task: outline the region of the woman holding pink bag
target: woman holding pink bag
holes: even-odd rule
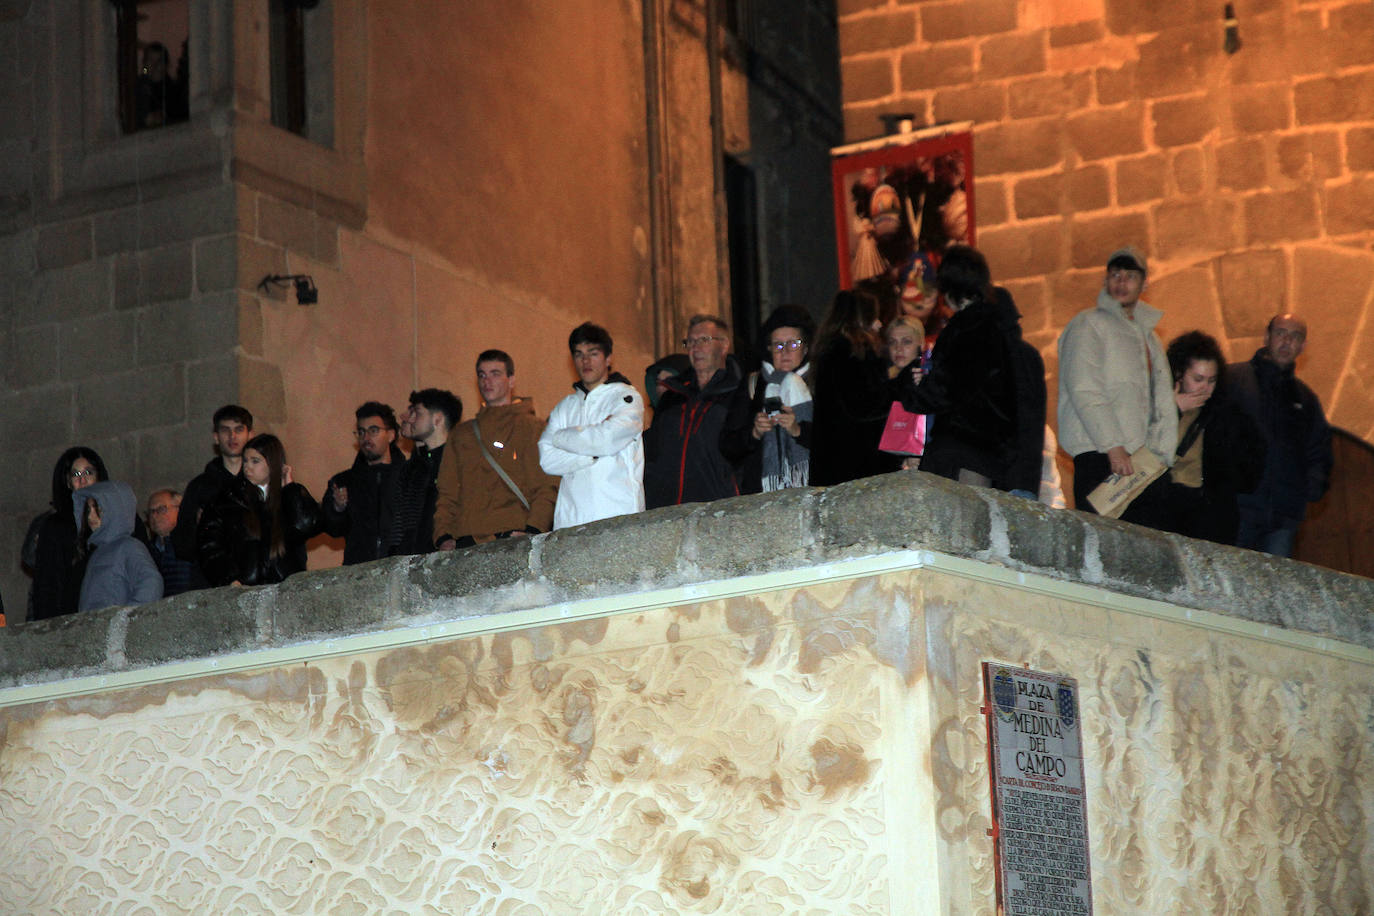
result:
[[[883,333],[889,360],[888,376],[895,381],[906,373],[919,382],[927,363],[924,327],[916,318],[900,314],[888,324]],[[894,400],[879,446],[881,451],[905,457],[902,468],[917,468],[916,459],[923,453],[925,439],[928,433],[928,418],[923,414],[915,414],[903,409],[900,400]]]

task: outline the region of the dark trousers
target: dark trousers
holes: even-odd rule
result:
[[[1093,451],[1074,455],[1074,484],[1073,488],[1074,508],[1085,512],[1096,513],[1088,499],[1088,495],[1111,475],[1110,463],[1107,454]]]

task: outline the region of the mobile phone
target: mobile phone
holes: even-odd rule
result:
[[[775,396],[766,398],[763,405],[765,411],[769,416],[773,416],[781,412],[783,405],[782,401],[780,397]]]

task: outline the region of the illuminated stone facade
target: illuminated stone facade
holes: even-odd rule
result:
[[[914,112],[916,124],[973,120],[977,241],[1024,314],[1023,326],[1046,359],[1053,407],[1056,336],[1074,315],[1092,304],[1109,253],[1127,242],[1140,246],[1150,258],[1150,285],[1144,297],[1166,313],[1159,330],[1164,340],[1195,327],[1217,336],[1232,361],[1250,358],[1271,315],[1295,310],[1309,319],[1309,341],[1298,372],[1319,393],[1334,424],[1374,442],[1374,254],[1374,224],[1369,220],[1374,142],[1370,86],[1374,78],[1374,11],[1360,2],[1237,2],[1240,49],[1229,56],[1224,49],[1223,4],[1188,0],[1163,6],[1144,0],[958,0],[936,3],[839,0],[846,136],[853,141],[879,133],[879,112]]]
[[[475,413],[474,359],[484,348],[505,348],[517,363],[517,388],[544,416],[575,382],[565,342],[572,327],[591,319],[615,337],[614,366],[639,385],[644,367],[676,346],[692,313],[731,312],[715,174],[729,155],[754,177],[759,290],[744,312],[796,300],[819,310],[834,291],[826,153],[841,134],[834,14],[825,1],[751,3],[746,17],[719,23],[719,138],[713,138],[705,5],[698,0],[634,0],[533,6],[327,0],[304,13],[310,79],[325,48],[333,68],[331,92],[307,84],[312,120],[304,137],[273,125],[269,1],[189,0],[189,121],[129,135],[120,132],[115,79],[116,4],[60,0],[0,3],[0,57],[11,70],[0,83],[0,407],[7,429],[0,467],[0,586],[12,618],[22,619],[28,582],[18,568],[25,526],[48,502],[53,464],[68,445],[89,444],[141,497],[161,486],[183,487],[211,457],[210,415],[226,402],[246,405],[262,430],[281,436],[298,480],[320,496],[330,475],[351,464],[352,410],[369,399],[404,407],[409,391],[430,385],[455,391]],[[319,288],[319,304],[299,307],[288,288],[258,288],[267,274],[309,274]],[[310,561],[317,567],[337,563],[336,542],[320,539]]]
[[[1095,907],[1098,913],[1366,912],[1374,901],[1372,678],[1374,663],[1369,581],[1178,539],[906,474],[856,485],[656,513],[450,555],[310,573],[273,588],[218,592],[36,625],[0,637],[0,898],[12,912],[185,912],[758,913],[993,914],[995,909],[981,661],[996,661],[1075,676],[1080,687]],[[711,535],[757,525],[790,540],[724,549]],[[1054,548],[1041,543],[1048,524],[1060,535]]]

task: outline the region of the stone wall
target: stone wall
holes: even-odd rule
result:
[[[1192,0],[1162,6],[1142,0],[900,2],[896,0],[839,0],[846,134],[852,141],[876,134],[880,112],[913,111],[918,123],[974,120],[977,241],[1024,313],[1024,328],[1046,357],[1054,401],[1054,340],[1069,318],[1092,303],[1107,254],[1128,241],[1143,247],[1152,261],[1147,300],[1164,309],[1163,338],[1197,327],[1219,337],[1231,360],[1249,359],[1271,314],[1290,309],[1309,317],[1309,341],[1298,371],[1319,393],[1333,422],[1368,440],[1374,439],[1374,321],[1370,167],[1374,162],[1374,115],[1365,88],[1374,78],[1374,13],[1365,3],[1282,0],[1236,4],[1242,48],[1232,56],[1223,52],[1222,4]]]
[[[26,525],[47,503],[52,466],[66,446],[87,443],[138,493],[186,483],[212,456],[209,425],[214,408],[237,401],[254,412],[259,430],[281,435],[298,478],[319,495],[329,475],[352,463],[352,410],[371,398],[404,407],[409,390],[429,386],[450,387],[475,412],[474,357],[489,346],[507,349],[517,361],[517,387],[545,415],[573,383],[566,334],[585,319],[604,324],[617,340],[614,366],[632,379],[681,337],[690,314],[730,311],[721,303],[703,5],[697,0],[652,0],[663,25],[660,173],[649,174],[643,1],[562,4],[554,11],[430,3],[377,4],[335,0],[309,22],[310,41],[333,49],[332,129],[309,140],[272,126],[266,4],[190,0],[190,122],[127,136],[119,133],[113,80],[115,7],[67,0],[0,3],[0,291],[0,411],[8,426],[0,463],[0,586],[12,616],[21,618],[29,581],[19,572],[19,547]],[[750,159],[761,175],[760,212],[772,231],[765,297],[799,296],[817,308],[833,282],[831,264],[777,227],[828,226],[824,151],[839,132],[836,61],[791,84],[807,55],[789,50],[790,21],[773,9],[757,37],[771,81],[762,97],[772,108],[798,105],[797,135],[771,129],[759,144],[751,137],[750,63],[738,54],[723,58],[726,152]],[[299,307],[290,292],[258,289],[264,275],[309,273],[320,289],[318,305]],[[834,21],[822,0],[811,0],[803,18],[805,52],[834,45]],[[651,184],[669,204],[659,218],[669,267],[659,288],[652,273]],[[311,564],[335,563],[333,543],[320,543]]]
[[[210,412],[239,393],[236,356],[241,295],[236,290],[235,192],[226,167],[230,147],[224,118],[211,115],[233,81],[225,56],[213,54],[209,30],[202,28],[191,38],[190,56],[207,64],[193,70],[190,123],[125,137],[119,133],[113,79],[114,8],[63,0],[0,4],[0,112],[0,363],[3,373],[0,412],[6,424],[0,469],[0,584],[9,611],[22,619],[29,580],[19,570],[19,549],[27,523],[48,503],[53,466],[63,450],[78,443],[96,448],[113,474],[145,492],[157,487],[183,484],[208,455]]]
[[[1095,905],[1098,912],[1365,912],[1374,898],[1371,674],[1374,670],[1374,582],[1181,539],[908,472],[825,490],[802,490],[666,510],[449,554],[307,573],[276,587],[219,591],[0,630],[0,898],[27,914],[114,909],[137,902],[167,913],[207,911],[718,912],[993,913],[993,882],[980,661],[1022,664],[1079,680]]]

